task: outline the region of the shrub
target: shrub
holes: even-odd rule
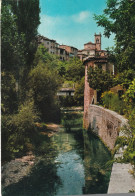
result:
[[[118,95],[110,91],[106,91],[108,92],[104,92],[101,97],[102,97],[102,101],[104,106],[105,107],[109,109],[113,110],[121,114],[124,114],[124,111],[123,113],[125,106],[125,105],[123,101],[121,100],[120,99]]]
[[[12,115],[8,116],[4,115],[2,117],[2,161],[11,159],[18,155],[19,156],[20,156],[27,151],[33,148],[31,144],[32,137],[34,132],[36,131],[35,124],[35,123],[39,118],[37,113],[33,106],[33,103],[31,102],[27,102],[23,105],[21,105],[19,109],[17,114]]]
[[[74,98],[76,105],[80,105],[83,106],[84,104],[84,81],[85,77],[84,77],[79,81],[81,82],[78,82],[75,89],[75,93]]]
[[[43,121],[47,121],[51,120],[54,116],[54,113],[52,113],[52,110],[57,107],[55,103],[56,103],[56,93],[60,85],[60,79],[58,74],[56,70],[52,70],[45,66],[44,64],[40,63],[33,69],[32,69],[29,75],[29,88],[31,92],[31,96],[34,101],[34,104],[37,109],[40,113],[41,114],[41,118]],[[57,114],[57,110],[56,108],[56,112]]]

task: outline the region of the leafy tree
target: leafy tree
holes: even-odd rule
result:
[[[122,72],[117,74],[116,76],[116,80],[117,80],[119,84],[121,84],[123,87],[124,88],[128,89],[130,85],[131,85],[133,80],[135,77],[135,70],[129,69],[130,70],[126,70]]]
[[[53,55],[48,53],[47,49],[45,48],[43,44],[40,44],[38,47],[36,52],[35,55],[33,63],[33,66],[37,66],[39,64],[37,63],[42,63],[47,67],[50,69],[58,69],[58,68],[60,61],[58,57],[59,56]]]
[[[81,79],[84,75],[84,66],[82,62],[76,57],[72,58],[69,59],[71,60],[67,61],[66,66],[66,72],[65,76],[66,80],[77,82],[77,81],[81,80]]]
[[[113,75],[109,74],[111,73],[106,72],[101,69],[96,67],[94,68],[90,67],[88,71],[88,80],[90,87],[94,89],[95,90],[103,92],[108,90],[115,85],[115,81]]]
[[[134,79],[129,87],[126,91],[123,97],[124,97],[124,101],[128,104],[130,104],[135,107],[135,79]]]
[[[11,114],[15,112],[16,111],[17,111],[18,104],[16,89],[16,81],[13,75],[9,72],[2,72],[1,76],[1,80],[2,94],[1,98],[2,100],[2,114]]]
[[[51,70],[43,64],[39,63],[36,67],[32,69],[29,75],[29,86],[31,93],[31,95],[34,101],[34,103],[36,107],[41,114],[41,118],[46,121],[53,119],[53,115],[52,113],[50,114],[51,111],[55,109],[55,96],[57,91],[60,84],[59,77],[56,71],[55,70]]]
[[[95,19],[97,20],[97,24],[100,26],[104,27],[104,35],[108,37],[113,33],[115,36],[115,41],[116,45],[115,49],[116,63],[117,70],[120,72],[124,70],[126,70],[130,68],[133,69],[135,68],[135,54],[134,56],[135,50],[135,23],[135,11],[134,13],[135,7],[135,1],[131,0],[120,0],[122,1],[116,0],[107,0],[107,7],[104,11],[103,15],[98,15],[100,16],[95,15]]]
[[[84,83],[85,77],[83,77],[80,81],[80,82],[76,84],[75,91],[74,99],[77,105],[82,105],[83,107],[84,101]]]
[[[2,6],[2,20],[1,18],[2,25],[1,23],[2,29],[2,34],[1,39],[2,45],[1,50],[2,60],[1,65],[2,63],[2,71],[9,71],[13,73],[16,79],[18,79],[20,70],[25,64],[24,49],[24,42],[25,44],[24,34],[20,33],[19,35],[18,30],[18,28],[16,24],[16,17],[11,11],[11,6],[7,5],[9,6]]]
[[[14,1],[10,0],[5,0],[4,2],[3,0],[3,5],[10,5],[13,14],[16,15],[16,24],[18,28],[18,31],[19,35],[22,34],[25,36],[25,41],[26,41],[24,45],[25,50],[25,56],[27,65],[27,69],[28,67],[30,70],[30,65],[32,64],[34,57],[34,55],[37,49],[37,44],[36,37],[38,33],[38,27],[40,23],[40,19],[39,15],[40,11],[39,4],[39,0],[18,0]]]
[[[27,149],[31,146],[32,148],[31,143],[32,138],[31,136],[36,130],[35,122],[40,119],[39,118],[37,111],[34,108],[33,102],[25,102],[24,104],[19,107],[18,112],[17,114],[11,115],[2,115],[2,133],[1,131],[2,137],[2,161],[13,159],[16,155],[20,155],[20,156],[29,150],[33,150],[31,149]]]

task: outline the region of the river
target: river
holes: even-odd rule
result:
[[[11,184],[3,189],[3,196],[47,196],[70,195],[94,194],[103,193],[107,193],[108,185],[111,171],[111,167],[106,164],[111,158],[111,154],[101,141],[100,142],[99,138],[87,131],[82,128],[82,112],[68,111],[62,111],[62,117],[61,124],[63,125],[56,134],[49,138],[46,137],[39,149],[39,153],[37,155],[36,163],[29,174],[21,179],[19,182]]]

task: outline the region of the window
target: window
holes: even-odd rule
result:
[[[46,43],[49,45],[49,42]]]
[[[97,43],[99,43],[99,39],[97,37],[96,42]]]

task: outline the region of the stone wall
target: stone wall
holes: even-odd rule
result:
[[[96,133],[102,140],[110,149],[113,149],[116,141],[116,139],[119,134],[119,130],[123,125],[127,124],[127,119],[126,119],[120,115],[113,111],[111,111],[102,107],[95,105],[89,105],[88,112],[88,117],[87,128],[89,128],[90,127],[94,133]]]

